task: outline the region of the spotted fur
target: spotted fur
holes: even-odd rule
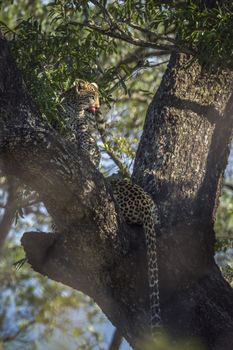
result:
[[[151,311],[150,325],[152,330],[160,325],[161,321],[160,310],[158,267],[157,257],[155,223],[159,222],[157,208],[150,195],[145,192],[140,186],[133,184],[128,180],[118,179],[113,177],[111,181],[113,191],[113,195],[126,222],[130,224],[137,224],[142,225],[145,233],[146,244],[147,248],[148,271],[148,275],[150,298],[150,313]]]
[[[62,103],[59,112],[66,126],[66,129],[69,130],[67,137],[70,141],[74,143],[77,149],[85,152],[90,158],[93,163],[98,166],[100,159],[100,153],[96,143],[96,137],[95,133],[98,128],[98,123],[101,124],[96,115],[88,110],[92,107],[98,109],[100,105],[99,100],[99,93],[97,84],[78,79],[76,81],[74,86],[62,94]]]

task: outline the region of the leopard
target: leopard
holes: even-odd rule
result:
[[[105,129],[105,124],[101,114],[97,112],[100,106],[99,93],[99,86],[95,83],[80,79],[76,79],[75,84],[68,90],[61,94],[61,104],[58,109],[59,115],[65,126],[66,133],[65,138],[74,144],[78,152],[83,151],[89,158],[94,165],[98,167],[100,160],[100,152],[96,142],[97,134],[96,136],[96,131]]]
[[[109,182],[111,183],[113,195],[121,214],[126,223],[131,224],[135,224],[143,226],[145,236],[147,256],[147,265],[149,289],[150,315],[150,329],[152,334],[161,327],[161,314],[160,305],[159,282],[159,276],[157,254],[157,247],[156,226],[160,224],[158,209],[155,203],[149,194],[142,189],[139,185],[132,183],[130,179],[120,178],[119,174],[110,175]]]

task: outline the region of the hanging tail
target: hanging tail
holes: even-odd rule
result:
[[[150,308],[151,316],[150,323],[152,332],[157,327],[161,326],[161,312],[160,307],[159,284],[159,275],[158,271],[157,250],[156,237],[155,226],[155,222],[158,222],[158,215],[156,206],[154,205],[151,209],[150,215],[144,221],[144,228],[146,241],[147,251],[148,271],[148,275],[150,299]]]

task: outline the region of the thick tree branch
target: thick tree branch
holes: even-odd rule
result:
[[[229,71],[206,71],[195,61],[187,70],[187,64],[190,59],[186,54],[172,54],[170,62],[161,84],[148,110],[143,133],[136,157],[133,178],[151,194],[159,206],[162,230],[160,248],[160,286],[163,298],[163,322],[167,321],[171,328],[183,336],[192,337],[195,328],[195,336],[199,337],[209,349],[224,349],[219,344],[225,343],[233,336],[233,292],[223,279],[214,263],[214,236],[213,223],[221,187],[221,183],[226,165],[233,126],[233,107],[232,103],[233,81],[233,73]],[[226,335],[223,325],[228,319],[228,330]],[[231,349],[233,345],[231,340],[225,349]],[[211,320],[211,326],[204,316],[206,314]],[[178,319],[180,323],[180,327],[176,325]],[[205,284],[205,293],[202,292]],[[167,245],[163,244],[167,239]],[[167,233],[169,237],[165,238]]]

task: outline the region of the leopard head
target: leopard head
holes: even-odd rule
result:
[[[78,79],[75,82],[74,86],[65,92],[62,96],[63,99],[65,103],[80,111],[83,110],[86,112],[92,113],[94,114],[100,106],[99,97],[99,91],[98,86],[96,83],[92,83],[84,80]]]

